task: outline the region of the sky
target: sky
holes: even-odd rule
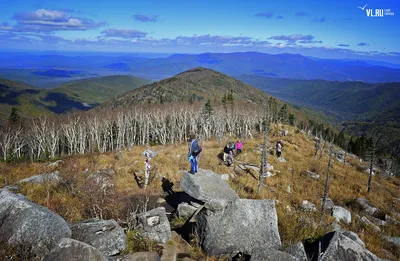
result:
[[[222,52],[238,52],[255,51],[267,53],[295,53],[320,58],[373,60],[400,63],[400,0],[296,0],[273,0],[187,1],[149,0],[145,1],[61,0],[0,0],[0,50],[30,50],[119,52],[186,53]],[[371,12],[376,15],[376,9],[383,11],[383,16],[371,17]]]

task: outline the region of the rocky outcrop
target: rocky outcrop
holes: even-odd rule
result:
[[[286,249],[286,252],[297,258],[300,261],[307,261],[307,255],[305,251],[304,246],[302,242],[297,242],[297,243],[291,246]]]
[[[42,256],[50,251],[57,243],[62,238],[69,237],[71,236],[71,232],[65,220],[55,213],[44,207],[29,201],[22,194],[15,194],[5,189],[0,189],[0,241],[12,245],[27,246],[32,249],[33,252],[40,256]]]
[[[81,260],[90,261],[107,261],[100,251],[90,245],[73,239],[67,238],[62,238],[58,243],[54,249],[45,257],[43,261],[83,261]]]
[[[338,206],[334,206],[332,209],[332,215],[338,222],[341,221],[347,224],[350,224],[351,222],[351,213],[346,209],[342,207]]]
[[[155,252],[135,252],[135,253],[122,256],[109,257],[108,260],[109,261],[161,261],[159,255]]]
[[[52,182],[57,183],[61,181],[62,179],[58,170],[54,172],[48,174],[44,174],[32,176],[21,180],[17,183],[34,183],[38,184],[46,182]]]
[[[371,252],[364,247],[360,243],[355,241],[347,236],[343,231],[335,231],[327,234],[318,240],[311,243],[306,244],[305,247],[309,260],[314,261],[351,261],[355,260],[376,261],[380,260]]]
[[[171,234],[171,229],[170,224],[167,217],[166,212],[164,207],[159,207],[140,214],[133,214],[130,218],[129,223],[131,228],[140,232],[144,237],[157,242],[161,243],[165,243],[170,240]]]
[[[192,197],[196,199],[201,201],[206,202],[212,199],[221,199],[231,201],[238,199],[239,197],[227,183],[221,179],[219,175],[209,170],[203,170],[201,169],[194,175],[186,171],[180,181],[180,187],[188,194]]]
[[[226,254],[235,254],[241,252],[251,255],[253,249],[266,247],[271,248],[279,248],[281,244],[278,230],[277,217],[274,200],[260,200],[238,199],[227,203],[225,207],[219,210],[212,210],[205,208],[197,215],[197,230],[204,250],[210,256]]]
[[[115,220],[110,220],[90,219],[85,221],[77,223],[71,225],[70,228],[72,232],[72,238],[81,241],[90,245],[94,247],[103,253],[103,255],[108,256],[116,255],[126,247],[126,236],[124,232],[123,228],[118,225]]]

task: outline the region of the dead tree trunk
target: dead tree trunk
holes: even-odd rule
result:
[[[259,175],[258,194],[261,194],[263,185],[263,179],[267,174],[267,143],[267,134],[269,127],[267,123],[265,123],[265,124],[263,127],[264,136],[264,140],[262,154],[261,162],[261,166],[259,174]]]
[[[331,145],[330,148],[329,158],[328,165],[328,170],[326,178],[324,193],[323,197],[322,210],[322,214],[324,211],[326,200],[328,194],[329,188],[329,180],[331,167],[333,151],[333,145]]]

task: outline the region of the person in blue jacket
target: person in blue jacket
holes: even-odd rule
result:
[[[199,145],[195,135],[191,135],[191,140],[189,148],[188,159],[190,161],[191,165],[191,169],[190,173],[194,174],[198,172],[198,156],[202,150],[201,146]]]

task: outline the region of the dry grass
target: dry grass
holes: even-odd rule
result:
[[[151,161],[152,171],[151,183],[146,190],[137,185],[135,175],[139,180],[143,177],[144,167],[143,146],[134,147],[131,151],[122,151],[120,159],[116,153],[92,154],[65,158],[63,163],[57,168],[68,182],[64,184],[23,185],[22,191],[28,198],[55,211],[71,222],[91,217],[90,207],[93,200],[85,189],[86,177],[81,173],[86,169],[92,172],[103,169],[115,169],[114,188],[103,203],[105,218],[124,219],[129,211],[133,211],[135,202],[139,200],[137,195],[150,196],[153,200],[162,195],[161,180],[163,176],[178,184],[183,170],[190,167],[187,158],[188,144],[177,145],[155,146],[150,148],[158,153]],[[283,155],[287,160],[286,164],[279,162],[276,157],[268,154],[268,162],[274,166],[274,170],[281,171],[275,176],[264,180],[263,192],[260,196],[257,192],[257,173],[238,176],[229,183],[242,198],[258,198],[277,199],[277,209],[281,238],[284,246],[309,238],[315,238],[329,231],[333,220],[330,215],[310,214],[299,211],[302,200],[308,200],[320,208],[320,198],[323,194],[328,162],[328,145],[322,158],[314,159],[314,143],[312,139],[288,126],[283,127],[289,129],[289,136],[282,137],[284,145]],[[335,160],[332,166],[329,193],[329,197],[338,205],[350,208],[350,202],[357,198],[363,197],[385,212],[390,213],[393,198],[400,195],[399,178],[382,178],[374,175],[371,194],[366,192],[368,176],[361,171],[360,163],[357,158],[349,158],[349,165],[344,166]],[[47,173],[54,170],[41,163],[4,164],[0,163],[0,185],[13,184],[23,178],[42,173]],[[203,151],[199,159],[199,168],[209,169],[221,174],[226,173],[233,173],[233,169],[221,164],[217,156],[222,149],[216,140],[204,141]],[[377,233],[359,223],[353,216],[353,222],[344,228],[351,229],[359,235],[369,249],[379,256],[384,257],[381,248],[390,249]],[[260,165],[261,154],[254,149],[262,143],[262,135],[243,141],[244,151],[235,159],[235,163],[244,162]],[[273,147],[279,137],[278,133],[282,126],[275,125],[271,129],[268,138],[268,147]],[[400,227],[388,226],[383,233],[396,237],[400,237]],[[306,169],[320,174],[321,180],[311,179],[305,175]],[[222,144],[237,139],[226,137]],[[291,195],[286,190],[288,184],[291,188]],[[174,189],[179,191],[179,185],[175,185]]]

